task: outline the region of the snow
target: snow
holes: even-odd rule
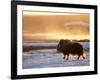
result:
[[[58,44],[58,42],[26,42],[22,45],[29,46],[57,46]]]
[[[78,61],[77,58],[79,56],[74,56],[70,55],[69,58],[69,60],[64,60],[63,57],[62,53],[58,53],[56,49],[47,49],[35,50],[27,52],[23,52],[22,57],[23,55],[22,62],[23,64],[22,65],[23,69],[36,68],[40,68],[55,67],[63,67],[74,66],[72,67],[77,66],[89,66],[89,61],[90,63],[89,59],[90,55],[89,57],[89,49],[88,51],[89,47],[89,42],[81,42],[81,43],[83,46],[85,52],[84,53],[85,59],[80,58]]]

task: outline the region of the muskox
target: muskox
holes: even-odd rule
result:
[[[84,50],[83,52],[83,46],[79,43],[74,41],[66,40],[60,40],[60,41],[57,47],[57,51],[62,52],[64,56],[63,58],[65,59],[67,54],[67,59],[66,60],[70,59],[69,58],[69,54],[76,55],[78,55],[78,58],[76,59],[79,59],[81,55],[82,56],[84,60],[85,58],[83,54]]]

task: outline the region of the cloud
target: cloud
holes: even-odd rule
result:
[[[35,34],[29,33],[24,33],[24,36],[58,36],[67,35],[64,33],[58,33],[60,34],[56,33],[33,33]]]
[[[89,24],[85,22],[81,21],[69,21],[71,22],[67,22],[63,25],[66,26],[78,25],[85,26],[89,26]]]

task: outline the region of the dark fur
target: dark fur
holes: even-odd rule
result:
[[[64,57],[64,60],[66,55],[67,55],[67,61],[69,57],[69,54],[76,55],[78,55],[78,58],[76,59],[79,59],[81,55],[82,56],[84,60],[85,58],[83,55],[83,47],[80,43],[67,40],[60,40],[59,45],[58,43],[57,49],[58,51],[63,53]]]

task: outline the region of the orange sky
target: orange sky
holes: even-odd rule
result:
[[[37,41],[42,40],[53,40],[68,39],[73,39],[77,40],[84,39],[89,39],[89,14],[84,14],[68,13],[58,13],[42,12],[29,12],[23,11],[23,39],[26,40],[39,40]]]

